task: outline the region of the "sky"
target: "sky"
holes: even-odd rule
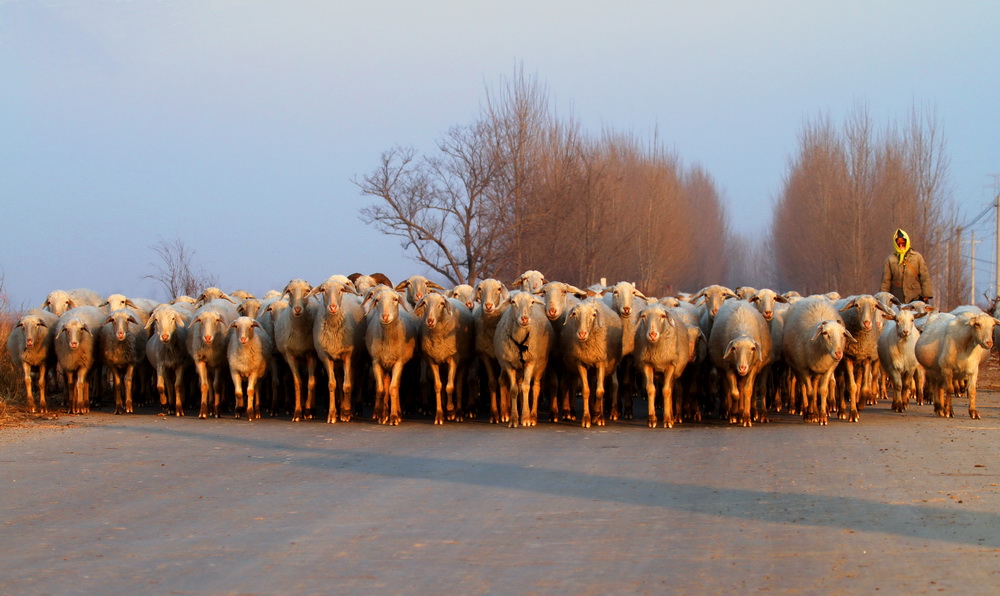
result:
[[[400,144],[428,150],[451,126],[471,122],[490,89],[520,68],[544,84],[559,115],[572,115],[594,134],[605,128],[657,136],[688,165],[699,164],[711,174],[722,193],[732,230],[752,237],[764,234],[804,123],[824,114],[838,124],[861,102],[880,126],[907,119],[914,107],[932,111],[945,137],[953,197],[967,220],[981,213],[998,192],[991,174],[1000,174],[1000,2],[984,1],[656,1],[652,2],[510,1],[337,2],[296,0],[0,0],[0,270],[10,305],[34,308],[54,289],[90,288],[100,293],[166,298],[158,283],[146,278],[160,264],[151,246],[178,238],[194,253],[195,265],[217,276],[223,289],[263,293],[299,276],[315,284],[336,273],[384,271],[393,280],[430,272],[403,252],[397,239],[382,235],[359,219],[359,209],[371,203],[352,181],[376,168],[381,152]],[[978,282],[991,275],[993,215],[981,219]]]

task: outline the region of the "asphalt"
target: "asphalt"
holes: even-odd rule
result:
[[[642,419],[586,430],[567,423],[509,430],[477,420],[434,427],[429,420],[405,420],[400,427],[383,427],[369,421],[345,423],[181,419],[146,413],[120,417],[104,412],[34,421],[25,428],[0,429],[0,593],[420,594],[446,592],[465,594],[778,593],[999,593],[1000,584],[1000,401],[997,394],[980,394],[982,420],[935,418],[931,406],[911,406],[906,414],[891,413],[887,403],[864,410],[860,424],[834,420],[825,428],[779,414],[774,422],[745,429],[718,422],[649,430]]]

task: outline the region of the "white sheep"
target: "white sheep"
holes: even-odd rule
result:
[[[274,331],[273,338],[277,349],[289,366],[293,378],[294,406],[292,421],[300,421],[304,418],[311,419],[313,415],[316,355],[313,337],[313,330],[316,307],[316,302],[310,301],[308,295],[313,287],[303,279],[292,279],[284,288],[281,296],[288,296],[288,307],[280,312],[274,322]],[[306,392],[307,396],[304,410],[302,402],[302,377],[300,367],[304,360],[307,372]]]
[[[420,275],[414,275],[396,285],[394,289],[398,292],[405,292],[407,302],[411,308],[431,290],[444,290],[443,287],[435,283]]]
[[[487,377],[487,388],[490,394],[491,423],[509,422],[509,408],[510,410],[508,387],[506,383],[498,383],[500,368],[494,345],[494,339],[497,326],[508,305],[509,292],[501,281],[488,277],[477,284],[475,298],[477,303],[473,312],[475,352],[479,357]]]
[[[562,419],[576,421],[573,399],[578,381],[577,371],[568,369],[562,356],[559,342],[557,341],[549,362],[550,377],[552,384],[550,388],[551,398],[551,418],[554,423]],[[559,338],[567,313],[584,298],[588,297],[588,292],[563,282],[548,282],[534,292],[542,297],[545,314],[552,325],[554,334]]]
[[[951,313],[940,313],[930,317],[915,346],[916,360],[927,370],[927,379],[934,396],[935,413],[942,417],[953,417],[952,396],[967,391],[969,398],[969,414],[972,419],[980,419],[976,404],[977,384],[980,365],[988,359],[994,345],[993,332],[996,324],[1000,321],[974,307],[967,307],[962,310],[957,309]]]
[[[620,414],[624,419],[631,419],[633,415],[633,397],[634,385],[632,355],[636,324],[638,320],[638,314],[646,307],[647,301],[646,297],[637,289],[633,283],[621,281],[606,290],[602,297],[605,304],[618,314],[621,320],[623,329],[622,352],[622,363],[617,372],[619,379],[620,390],[612,403],[609,418],[613,421],[618,419]],[[618,402],[619,398],[622,403],[621,408]]]
[[[661,390],[664,428],[672,428],[676,421],[673,395],[675,383],[683,373],[692,356],[690,336],[687,325],[668,308],[660,304],[653,304],[642,310],[634,334],[634,362],[644,381],[648,403],[648,412],[647,423],[650,428],[656,428],[658,421],[656,413],[657,392],[656,387],[656,379],[662,376]]]
[[[536,270],[528,270],[523,273],[515,280],[510,285],[511,289],[532,293],[539,289],[548,282],[542,273]]]
[[[753,419],[751,409],[757,375],[770,363],[772,348],[770,332],[763,316],[748,301],[732,300],[724,303],[716,314],[709,340],[709,354],[724,381],[725,410],[731,424],[739,423],[750,428]],[[766,409],[762,396],[758,393],[758,403],[756,407],[757,420],[767,422]]]
[[[577,371],[580,384],[583,405],[582,428],[590,428],[592,423],[598,426],[605,426],[604,409],[605,382],[610,384],[613,402],[618,389],[618,382],[615,374],[617,365],[621,358],[623,329],[620,317],[599,298],[594,297],[577,304],[568,314],[559,338],[562,355],[568,367]],[[594,413],[591,417],[590,390],[588,375],[589,370],[594,370],[596,375],[595,388]]]
[[[863,294],[837,300],[834,304],[841,314],[845,327],[854,336],[855,342],[848,343],[845,349],[843,365],[845,371],[846,383],[845,392],[849,399],[849,409],[843,398],[838,400],[839,417],[853,422],[860,421],[859,410],[865,404],[873,405],[875,393],[872,381],[872,367],[878,360],[878,340],[881,330],[879,326],[884,316],[893,316],[892,311],[887,309],[871,295]]]
[[[148,334],[135,311],[128,308],[121,308],[110,313],[100,329],[100,351],[102,364],[111,372],[113,379],[113,391],[115,399],[115,414],[133,413],[133,400],[132,396],[133,378],[136,368],[144,364],[145,350]]]
[[[81,306],[92,306],[99,307],[104,299],[97,293],[87,289],[81,288],[67,291],[61,290],[56,290],[49,293],[41,308],[49,311],[59,316],[63,315],[68,310]]]
[[[50,368],[54,370],[55,356],[52,346],[53,331],[60,318],[52,312],[36,309],[21,317],[9,335],[6,344],[13,368],[22,372],[26,393],[29,413],[48,412],[46,397],[46,373]],[[34,396],[32,376],[32,372],[37,372],[39,403],[40,409],[36,407]]]
[[[834,372],[844,356],[845,344],[855,341],[844,325],[840,314],[831,301],[825,298],[799,298],[792,306],[785,319],[782,350],[786,361],[795,377],[802,400],[801,409],[805,422],[817,422],[821,425],[828,425],[827,401]]]
[[[320,296],[321,302],[314,317],[313,330],[313,343],[316,352],[327,373],[329,392],[329,408],[327,422],[350,421],[353,414],[352,394],[354,390],[354,381],[366,359],[365,343],[366,319],[353,283],[345,277],[333,276],[311,290],[307,296]],[[339,367],[341,374],[341,396],[339,414],[336,400],[338,386],[336,372]]]
[[[447,297],[456,299],[463,303],[471,312],[475,306],[475,288],[468,284],[460,284],[447,291],[446,296]]]
[[[512,428],[520,426],[530,427],[537,425],[537,408],[542,379],[553,347],[557,341],[551,325],[544,313],[542,301],[532,294],[524,291],[508,296],[506,308],[497,325],[493,339],[496,357],[506,380],[511,402],[508,425]]]
[[[90,376],[99,360],[97,335],[105,319],[103,311],[97,306],[80,306],[65,311],[56,324],[53,339],[53,345],[59,365],[65,374],[70,414],[82,414],[90,411]]]
[[[145,349],[147,359],[156,371],[156,385],[160,398],[161,409],[167,413],[172,407],[176,416],[183,416],[185,391],[184,374],[191,361],[187,347],[187,325],[194,314],[185,308],[167,304],[159,307],[152,312],[145,328],[149,334]]]
[[[894,390],[892,409],[897,412],[903,412],[907,407],[910,398],[918,388],[916,380],[919,365],[916,359],[915,347],[920,335],[914,324],[915,318],[926,316],[926,313],[915,313],[910,309],[898,311],[893,317],[886,316],[887,320],[878,339],[877,350],[882,369],[890,378]],[[922,403],[922,396],[917,398]]]
[[[473,354],[473,339],[474,327],[472,313],[462,301],[431,291],[417,302],[414,311],[419,318],[419,343],[421,355],[432,373],[436,400],[435,424],[443,424],[444,419],[462,421],[464,417],[462,399],[465,378],[470,358]],[[441,366],[447,366],[447,378],[443,387],[441,376]],[[446,395],[446,407],[442,404],[442,387]]]
[[[233,302],[223,299],[215,299],[201,306],[195,313],[189,324],[187,336],[189,354],[194,363],[199,379],[201,398],[199,418],[208,418],[210,408],[213,416],[217,418],[221,415],[221,404],[223,389],[223,372],[227,364],[225,340],[228,327],[238,316]]]
[[[399,387],[404,365],[413,358],[417,342],[417,321],[401,304],[404,299],[393,289],[386,287],[377,287],[369,291],[362,304],[366,313],[367,323],[365,343],[372,362],[372,368],[376,385],[376,395],[374,416],[380,424],[398,425],[401,421],[401,411],[399,395]]]
[[[216,287],[209,287],[204,290],[195,302],[195,306],[199,307],[215,300],[225,300],[235,305],[239,302],[228,295],[220,289]]]
[[[280,352],[274,347],[270,366],[267,375],[270,380],[271,401],[269,410],[271,416],[278,416],[287,402],[285,392],[286,387],[282,380],[287,377],[288,366]],[[273,343],[275,338],[274,329],[275,322],[282,311],[288,308],[288,301],[281,299],[281,294],[275,291],[275,295],[263,299],[256,318],[258,322],[271,338]]]
[[[273,348],[273,342],[267,333],[255,319],[245,316],[240,316],[229,325],[229,335],[227,339],[227,360],[235,391],[235,415],[238,419],[244,406],[244,394],[243,385],[246,380],[246,413],[249,422],[260,418],[260,409],[256,388],[258,380],[265,375],[270,364]]]

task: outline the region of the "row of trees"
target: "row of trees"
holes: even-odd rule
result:
[[[776,202],[771,232],[764,238],[742,237],[729,232],[723,201],[710,174],[698,166],[687,166],[654,135],[650,138],[608,130],[591,135],[572,118],[559,118],[549,106],[547,90],[536,80],[519,72],[488,93],[475,121],[451,128],[428,155],[398,146],[385,152],[378,167],[355,182],[371,202],[361,210],[362,220],[395,237],[424,265],[452,283],[472,283],[485,277],[511,279],[526,269],[539,269],[551,278],[586,286],[602,278],[633,281],[644,291],[657,295],[720,283],[822,292],[834,289],[844,294],[878,291],[883,259],[892,250],[891,237],[895,227],[904,227],[929,262],[942,305],[958,304],[969,289],[954,234],[958,213],[949,195],[947,162],[942,134],[933,118],[915,110],[904,126],[891,125],[877,131],[866,107],[859,105],[839,129],[825,116],[806,123]]]
[[[438,143],[436,151],[424,156],[409,148],[393,148],[383,154],[379,167],[356,182],[364,194],[376,200],[361,211],[363,220],[396,237],[422,263],[452,283],[472,283],[487,276],[510,280],[526,269],[539,269],[551,278],[588,286],[602,277],[635,281],[648,292],[665,293],[674,288],[692,288],[709,279],[719,280],[725,273],[727,228],[720,196],[710,175],[699,167],[685,167],[676,155],[664,149],[655,135],[651,140],[612,131],[590,136],[572,119],[560,119],[548,108],[547,91],[536,81],[520,73],[489,94],[478,118],[471,124],[453,127]]]

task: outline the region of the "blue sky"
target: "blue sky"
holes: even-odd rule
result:
[[[157,261],[150,245],[179,236],[228,291],[241,287],[260,294],[299,276],[316,283],[335,273],[383,271],[395,280],[425,270],[404,255],[396,241],[361,223],[357,210],[368,202],[351,182],[376,166],[380,152],[398,143],[428,149],[451,125],[471,121],[486,93],[519,64],[546,84],[558,113],[575,116],[595,134],[604,127],[657,135],[688,164],[701,163],[722,190],[734,230],[751,235],[764,231],[804,121],[824,113],[839,121],[861,101],[879,125],[908,118],[912,106],[933,109],[947,141],[953,196],[969,219],[980,212],[996,193],[989,174],[1000,173],[1000,75],[1000,5],[993,1],[635,2],[617,4],[569,2],[334,2],[289,0],[0,0],[0,264],[13,305],[40,305],[49,289],[87,287],[102,292],[163,298],[156,284],[143,278]],[[989,237],[976,250],[990,260],[994,241]],[[990,264],[976,274],[984,282]]]

